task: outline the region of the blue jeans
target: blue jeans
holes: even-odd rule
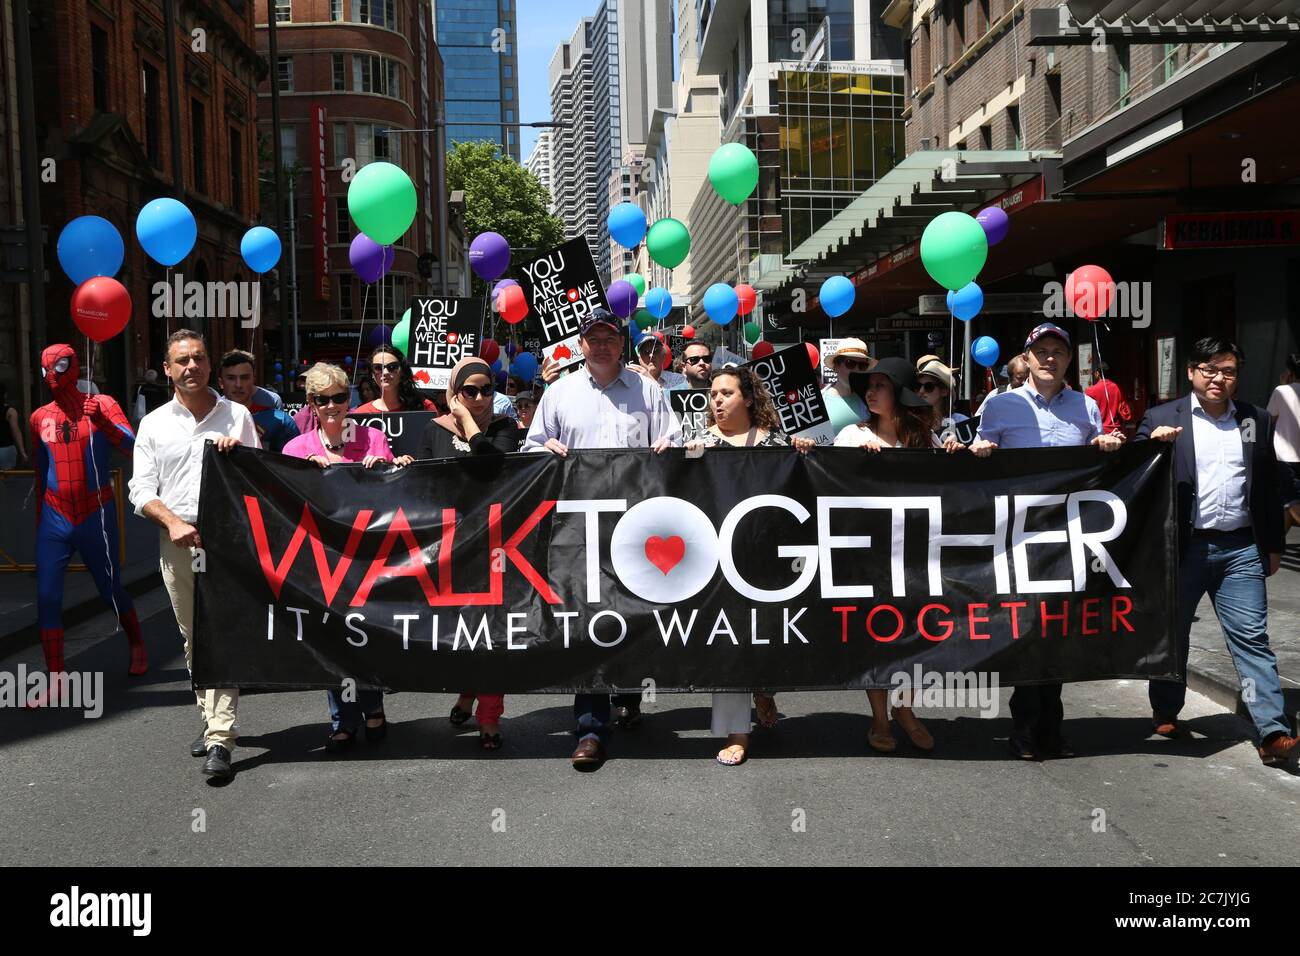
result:
[[[1277,731],[1289,732],[1276,660],[1268,642],[1266,578],[1257,547],[1249,530],[1240,535],[1217,538],[1193,537],[1179,565],[1177,620],[1178,651],[1184,674],[1187,666],[1192,620],[1201,598],[1208,592],[1243,689],[1243,698],[1261,740]],[[1150,681],[1149,695],[1154,715],[1167,719],[1176,718],[1185,703],[1186,682]]]
[[[638,693],[609,695],[605,694],[576,694],[574,700],[573,711],[576,722],[575,736],[581,739],[594,736],[604,746],[612,729],[610,725],[612,706],[639,710],[642,696]]]
[[[357,689],[355,701],[349,702],[343,700],[341,691],[332,689],[327,692],[331,717],[332,728],[335,732],[343,731],[355,736],[365,718],[383,712],[383,692],[379,690],[371,690]]]

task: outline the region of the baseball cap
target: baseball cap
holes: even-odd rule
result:
[[[579,328],[579,335],[585,337],[596,325],[605,325],[622,335],[623,329],[621,321],[611,312],[602,308],[596,308],[585,317]]]
[[[1044,336],[1053,335],[1063,340],[1067,347],[1073,347],[1069,334],[1062,328],[1052,323],[1042,323],[1034,328],[1029,334],[1025,342],[1024,351],[1028,351],[1031,345]]]

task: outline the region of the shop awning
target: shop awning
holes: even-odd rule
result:
[[[1300,0],[1112,0],[1070,0],[1056,8],[1029,10],[1029,45],[1091,44],[1100,30],[1109,40],[1133,43],[1200,43],[1222,41],[1273,41],[1300,38]]]

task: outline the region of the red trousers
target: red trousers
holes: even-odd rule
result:
[[[479,724],[488,723],[497,723],[504,712],[504,695],[476,694],[467,692],[460,695],[465,698],[473,697],[477,702],[475,715]]]

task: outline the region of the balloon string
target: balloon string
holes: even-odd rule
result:
[[[354,360],[354,382],[359,380],[360,367],[359,361],[364,339],[364,329],[366,314],[368,307],[368,300],[370,288],[370,283],[363,283],[364,288],[363,297],[363,307],[361,315],[361,322],[358,339],[358,343]]]
[[[109,579],[109,597],[115,613],[114,633],[121,629],[120,622],[121,613],[117,604],[115,594],[114,569],[111,549],[106,530],[105,505],[101,502],[100,511],[101,532],[104,545]],[[95,490],[97,494],[102,486],[93,441],[93,423],[88,422],[89,456],[95,476]],[[93,353],[89,336],[86,340],[87,360],[87,384],[93,387]],[[87,398],[91,397],[88,391]]]
[[[955,355],[955,315],[950,311],[950,331],[949,354],[949,360]],[[949,389],[948,404],[949,408],[948,419],[953,419],[955,395],[954,394],[956,382],[953,382],[953,387]],[[951,372],[949,377],[951,381]]]
[[[1102,395],[1108,407],[1113,404],[1106,383],[1106,379],[1102,364],[1099,335],[1096,322],[1091,322],[1094,344],[1094,366],[1100,377],[1102,385]],[[1103,429],[1108,417],[1114,418],[1107,415],[1103,409]]]
[[[167,300],[168,304],[165,313],[165,339],[171,335],[170,322],[175,304],[173,294],[171,278],[171,266],[165,267],[165,283]],[[166,355],[167,347],[164,341],[164,355]]]

